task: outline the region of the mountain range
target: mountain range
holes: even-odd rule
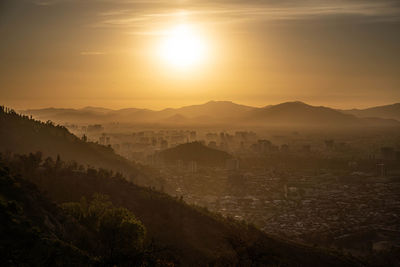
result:
[[[80,109],[70,109],[54,108],[22,110],[21,113],[31,115],[35,118],[42,120],[50,120],[59,123],[107,123],[112,122],[127,123],[131,123],[187,125],[231,125],[254,126],[379,126],[400,126],[400,103],[384,106],[375,107],[361,110],[360,109],[340,110],[322,106],[313,106],[299,101],[291,102],[287,102],[275,105],[270,105],[263,107],[255,107],[237,104],[229,101],[210,101],[204,104],[187,106],[179,108],[169,108],[157,111],[146,109],[131,108],[115,110],[97,107],[87,107]]]
[[[400,103],[396,103],[394,104],[381,106],[373,107],[365,109],[357,109],[343,110],[343,112],[354,115],[360,117],[377,117],[381,118],[390,119],[400,120]]]

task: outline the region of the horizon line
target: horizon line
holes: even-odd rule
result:
[[[79,107],[54,106],[46,106],[35,108],[15,108],[11,105],[1,104],[1,106],[7,107],[15,110],[16,111],[41,110],[46,109],[64,109],[81,110],[87,108],[95,108],[104,109],[112,111],[118,111],[126,109],[137,109],[153,111],[158,112],[156,111],[161,111],[169,109],[178,109],[193,106],[199,106],[214,102],[226,102],[231,103],[237,105],[244,106],[252,108],[264,108],[268,106],[274,106],[286,103],[296,103],[296,102],[305,104],[310,106],[319,107],[325,107],[337,110],[360,110],[372,108],[377,107],[394,105],[400,103],[400,99],[398,102],[393,102],[385,104],[381,104],[359,108],[361,107],[341,108],[333,107],[329,105],[324,105],[316,104],[303,101],[299,100],[292,100],[284,101],[272,104],[266,104],[258,106],[259,105],[251,105],[235,102],[231,100],[211,100],[195,104],[181,105],[173,107],[167,107],[159,109],[155,109],[144,107],[134,107],[134,106],[118,108],[110,108],[105,106],[87,105]]]

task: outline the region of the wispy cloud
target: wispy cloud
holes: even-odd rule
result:
[[[359,18],[365,21],[372,20],[377,21],[400,20],[400,6],[399,2],[386,0],[377,1],[367,0],[363,1],[355,0],[323,1],[303,1],[284,0],[280,1],[222,1],[212,2],[187,1],[185,5],[167,4],[163,1],[149,2],[146,5],[137,7],[134,9],[112,10],[98,14],[105,17],[93,25],[99,27],[109,27],[137,29],[136,34],[154,34],[154,32],[143,30],[143,28],[150,28],[155,25],[163,24],[169,19],[176,19],[183,18],[192,19],[198,21],[217,23],[231,23],[247,21],[268,21],[320,19],[329,17],[340,16]],[[125,4],[129,2],[130,4],[144,3],[141,1],[133,1],[123,0]],[[162,7],[154,3],[163,3]]]
[[[108,17],[113,16],[117,16],[124,15],[128,13],[129,13],[130,10],[128,9],[124,9],[122,10],[111,10],[103,12],[98,13],[99,16]]]
[[[105,52],[95,51],[83,51],[79,53],[81,54],[79,55],[86,56],[91,56],[102,55],[106,54]]]
[[[49,6],[57,4],[63,2],[72,2],[75,0],[32,0],[33,3],[40,6]]]
[[[84,2],[80,0],[30,0],[39,5],[53,5],[66,2],[76,4],[89,3],[96,12],[90,27],[111,28],[120,28],[135,34],[158,34],[153,30],[172,21],[185,20],[194,21],[207,24],[278,21],[309,20],[343,17],[356,19],[366,22],[400,21],[400,2],[396,0],[279,0],[249,0],[245,1],[235,0],[181,0],[177,1],[165,0],[88,0]]]

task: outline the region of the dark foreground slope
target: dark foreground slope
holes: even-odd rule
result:
[[[106,196],[96,194],[92,200],[88,201],[84,198],[77,202],[66,203],[61,206],[56,205],[45,197],[39,191],[35,185],[13,173],[17,170],[13,164],[0,159],[0,216],[1,220],[0,235],[0,254],[2,266],[111,266],[115,265],[122,266],[151,266],[157,259],[145,252],[147,248],[144,243],[145,235],[145,227],[134,216],[131,212],[124,208],[113,206]],[[10,168],[15,170],[10,173]]]
[[[38,186],[42,192],[46,192],[47,196],[60,204],[67,202],[78,202],[83,197],[89,199],[95,194],[108,195],[115,206],[123,206],[131,212],[143,223],[147,230],[147,237],[146,246],[151,253],[151,257],[156,259],[161,263],[172,263],[178,266],[321,266],[351,266],[355,264],[343,258],[312,248],[306,247],[269,237],[254,227],[215,215],[200,208],[192,207],[177,199],[170,197],[165,194],[135,185],[118,176],[103,170],[87,169],[83,173],[62,162],[57,166],[48,164],[32,157],[16,155],[12,157],[3,157],[2,164],[7,166],[13,174],[18,173]],[[35,217],[35,210],[41,209],[42,203],[33,201],[25,210],[31,211],[31,217]],[[20,235],[11,233],[8,239],[20,240]],[[78,253],[75,257],[83,257],[82,261],[91,260],[85,258]],[[43,247],[44,251],[39,248],[37,253],[43,253],[47,249]],[[57,224],[64,225],[63,220],[59,220]],[[34,168],[32,162],[40,162]],[[45,213],[44,218],[51,217]]]
[[[0,216],[1,220],[0,231],[0,257],[2,266],[55,266],[66,265],[71,266],[92,265],[96,265],[98,262],[83,251],[72,245],[70,236],[81,233],[81,226],[69,218],[59,207],[42,196],[41,194],[33,184],[23,179],[11,175],[7,169],[0,162]]]

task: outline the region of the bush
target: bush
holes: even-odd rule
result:
[[[93,249],[97,252],[98,256],[102,257],[104,261],[110,264],[120,263],[130,263],[142,261],[143,253],[143,244],[145,237],[146,231],[143,225],[128,209],[114,206],[106,195],[95,194],[92,200],[88,204],[85,198],[82,198],[80,202],[73,202],[62,204],[63,209],[91,231],[95,233],[95,239],[99,241]]]

